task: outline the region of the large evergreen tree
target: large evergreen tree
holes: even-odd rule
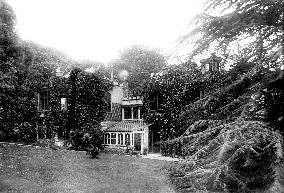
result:
[[[242,54],[242,59],[253,61],[257,61],[256,64],[263,64],[263,66],[276,67],[283,65],[283,41],[284,37],[283,24],[284,18],[283,5],[284,5],[282,0],[265,0],[261,1],[257,0],[239,0],[233,1],[229,0],[206,0],[204,11],[193,19],[192,23],[193,29],[180,39],[181,43],[189,42],[194,43],[195,46],[192,55],[200,54],[207,50],[210,46],[214,45],[215,49],[229,54],[228,50],[234,46],[239,45],[239,55]]]

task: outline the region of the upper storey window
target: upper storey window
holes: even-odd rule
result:
[[[124,110],[123,116],[124,114],[123,119],[133,119],[131,120],[138,119],[142,119],[142,106],[136,106],[134,107],[123,107],[123,112]]]
[[[131,107],[124,107],[124,119],[132,119],[132,114],[131,109],[132,111]]]
[[[47,91],[43,91],[39,93],[39,111],[48,110],[49,110],[49,92]]]
[[[161,109],[162,99],[162,97],[157,94],[154,94],[150,95],[150,110],[157,110]]]

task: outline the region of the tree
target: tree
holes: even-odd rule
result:
[[[78,124],[83,128],[86,124],[90,124],[94,126],[99,125],[102,120],[104,117],[106,110],[106,104],[104,100],[105,93],[110,89],[110,83],[104,80],[100,75],[101,74],[95,73],[82,72],[78,74],[78,85],[77,106]]]
[[[10,133],[15,124],[17,118],[16,105],[17,96],[15,92],[17,91],[16,87],[17,83],[17,73],[19,65],[17,56],[21,55],[17,36],[14,29],[15,21],[16,18],[12,9],[5,1],[1,0],[0,3],[0,118],[0,127],[2,132],[6,133]]]
[[[91,125],[95,127],[101,122],[103,118],[106,111],[106,104],[104,100],[105,93],[110,89],[110,83],[104,80],[102,76],[98,73],[90,73],[83,71],[78,68],[76,68],[71,71],[68,84],[70,85],[70,88],[68,102],[68,119],[66,127],[66,138],[69,138],[69,134],[71,130],[82,130],[87,125]]]
[[[81,69],[75,68],[70,73],[69,79],[70,89],[68,101],[68,121],[67,119],[65,138],[69,139],[69,134],[72,129],[74,130],[77,128],[76,109],[78,92],[78,88],[77,84],[78,79],[78,75],[81,71]]]
[[[128,80],[130,90],[132,91],[134,95],[141,95],[143,89],[143,85],[150,80],[152,73],[156,73],[162,69],[165,65],[165,60],[162,54],[158,50],[152,49],[142,46],[135,45],[131,47],[122,51],[119,58],[115,61],[113,63],[114,74],[119,77],[119,73],[124,70],[128,71],[129,77],[128,75],[127,82]]]
[[[242,59],[258,62],[255,64],[261,64],[264,66],[279,68],[283,63],[283,33],[284,35],[283,26],[284,17],[283,8],[283,0],[266,0],[262,1],[254,0],[238,0],[234,1],[220,0],[206,0],[204,12],[194,18],[191,24],[194,25],[194,29],[179,39],[183,43],[190,41],[195,45],[192,55],[196,55],[203,52],[212,45],[217,45],[214,50],[219,50],[226,53],[233,45],[239,45],[239,54],[243,53]],[[248,40],[253,40],[249,44],[241,48],[241,44]]]

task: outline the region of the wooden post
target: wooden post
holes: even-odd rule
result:
[[[126,138],[125,137],[125,133],[123,133],[122,136],[123,136],[122,145],[125,145]]]
[[[151,143],[152,147],[152,153],[154,153],[153,146],[154,143],[153,138],[153,129],[151,133],[152,141],[152,145]]]
[[[143,147],[144,137],[144,133],[140,133],[141,137],[141,154],[143,154]]]
[[[140,114],[140,107],[138,107],[138,119],[141,119]]]

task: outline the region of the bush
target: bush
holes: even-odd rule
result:
[[[161,152],[163,156],[176,157],[182,157],[186,156],[186,153],[182,149],[184,145],[190,142],[194,138],[187,136],[181,136],[181,137],[170,140],[165,141],[161,142]]]
[[[29,123],[27,122],[25,122],[23,123],[15,129],[15,132],[19,141],[29,143],[36,142],[37,138],[36,130],[34,126],[33,126]]]
[[[127,152],[127,149],[119,148],[111,148],[107,146],[105,147],[104,148],[104,152],[107,153],[116,154],[120,155],[124,155],[129,153],[131,152]]]
[[[147,155],[148,151],[148,150],[145,146],[143,149],[143,155]]]
[[[77,150],[86,151],[94,157],[94,155],[98,155],[101,150],[103,150],[103,132],[98,128],[90,128],[90,126],[87,127],[89,128],[84,128],[84,130],[77,130],[72,134],[71,135],[70,143],[71,145],[71,149]]]
[[[166,156],[175,157],[181,157],[185,158],[185,157],[193,155],[201,147],[206,143],[215,138],[219,133],[222,127],[223,126],[219,126],[221,123],[221,121],[207,120],[199,120],[201,121],[197,121],[189,127],[183,136],[171,140],[163,141],[161,144],[161,151],[162,155]],[[205,131],[206,129],[206,135],[203,135],[203,131]],[[211,128],[216,128],[217,129],[213,129]]]
[[[277,179],[281,179],[281,175],[277,171],[282,162],[283,156],[283,141],[282,137],[279,133],[274,131],[266,124],[256,121],[240,121],[218,126],[213,128],[209,128],[202,132],[186,136],[187,142],[181,140],[182,138],[172,140],[166,144],[172,146],[167,149],[173,152],[177,143],[176,147],[182,146],[182,152],[187,155],[185,164],[190,163],[196,163],[193,165],[191,164],[187,167],[178,166],[174,169],[170,168],[170,177],[174,179],[176,184],[179,181],[185,181],[184,183],[189,184],[192,191],[204,190],[222,192],[259,192],[269,190],[269,191],[278,186],[279,183]]]

